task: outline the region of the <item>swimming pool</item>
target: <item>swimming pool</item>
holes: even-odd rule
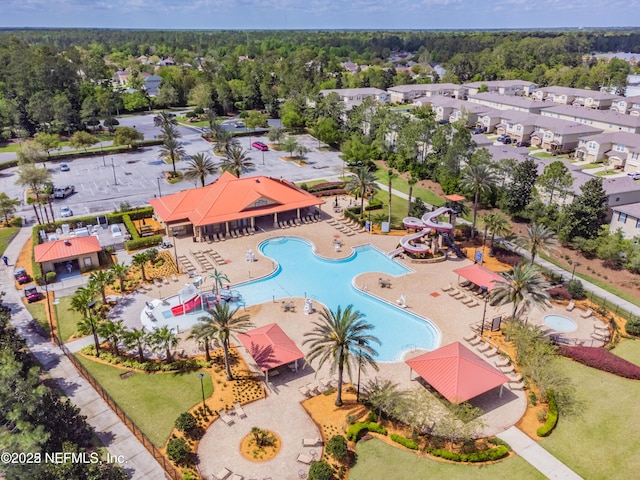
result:
[[[378,352],[377,360],[384,362],[399,361],[405,351],[417,348],[432,350],[440,343],[440,332],[430,320],[422,318],[373,297],[353,287],[353,280],[358,274],[369,272],[379,272],[384,275],[401,276],[411,271],[370,245],[357,247],[352,255],[347,258],[339,260],[324,259],[313,253],[311,243],[303,239],[291,237],[280,237],[262,242],[259,246],[259,250],[278,264],[276,271],[267,277],[236,286],[247,306],[290,297],[306,297],[322,303],[332,310],[352,304],[355,309],[366,315],[366,321],[375,326],[373,333],[383,344],[375,348]],[[314,305],[317,310],[321,305]]]
[[[577,324],[571,319],[562,315],[554,314],[544,315],[543,323],[551,328],[560,332],[569,332],[577,330]]]

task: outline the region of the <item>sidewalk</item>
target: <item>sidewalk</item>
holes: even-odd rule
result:
[[[517,428],[511,427],[496,436],[508,443],[514,451],[549,479],[568,480],[582,480],[582,478],[548,452],[532,439]]]
[[[22,302],[22,294],[14,288],[12,273],[21,248],[31,235],[31,228],[23,227],[8,247],[5,253],[10,259],[10,267],[0,269],[0,283],[6,292],[4,302],[12,308],[12,323],[20,335],[24,338],[30,350],[49,375],[79,409],[102,443],[109,451],[111,455],[124,459],[125,463],[121,465],[129,477],[135,480],[154,480],[166,478],[164,471],[154,458],[84,378],[78,372],[61,350],[52,343],[36,334],[29,332],[27,325],[32,319]]]

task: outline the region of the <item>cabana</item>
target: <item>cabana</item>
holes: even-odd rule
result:
[[[459,277],[461,276],[472,283],[480,287],[486,287],[488,292],[490,291],[495,287],[496,283],[504,282],[505,278],[498,274],[478,264],[471,265],[453,270]]]
[[[265,381],[268,382],[269,371],[276,368],[293,362],[297,372],[297,361],[305,357],[304,355],[296,345],[277,324],[273,323],[238,335],[239,340],[247,350],[258,366],[261,371],[265,373]]]
[[[502,393],[502,385],[510,380],[509,378],[459,342],[455,342],[436,350],[424,354],[412,359],[405,361],[407,365],[449,401],[456,404],[466,401],[500,386],[500,397]]]

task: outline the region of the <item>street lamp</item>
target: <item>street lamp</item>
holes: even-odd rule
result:
[[[205,408],[205,397],[203,379],[204,377],[204,373],[201,373],[198,375],[200,380],[201,385],[202,397],[203,408]]]
[[[180,274],[180,270],[177,253],[177,242],[178,232],[176,231],[173,232],[174,240],[174,250],[176,265],[177,273]]]
[[[482,286],[481,289],[482,293],[484,296],[484,305],[482,321],[480,335],[480,337],[482,337],[484,330],[484,326],[486,315],[487,306],[488,298],[488,289],[486,286]]]
[[[60,302],[58,298],[55,298],[53,302],[52,303],[54,307],[54,311],[57,324],[58,322],[58,311],[57,306]],[[58,340],[61,344],[62,341],[59,337]],[[53,331],[52,334],[53,336]]]
[[[157,177],[158,194],[158,198],[160,198],[162,196],[161,193],[160,180],[162,179],[159,177]]]
[[[358,340],[358,347],[359,345],[358,354],[358,367],[357,388],[357,394],[356,401],[359,402],[360,388],[361,367],[362,361],[362,347],[366,343],[362,340]]]
[[[113,173],[114,179],[114,185],[117,185],[117,181],[116,177],[114,161],[112,157],[111,161]]]
[[[42,277],[44,281],[45,292],[47,303],[48,313],[48,317],[50,329],[50,339],[54,340],[54,329],[52,321],[51,307],[48,292],[48,286],[47,277],[42,264],[40,264]]]
[[[571,279],[570,281],[572,281],[574,278],[575,272],[577,267],[580,266],[580,263],[576,261],[575,263],[574,261],[573,267]]]

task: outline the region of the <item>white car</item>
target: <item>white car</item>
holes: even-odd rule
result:
[[[60,170],[64,172],[70,171],[70,167],[66,163],[62,163],[60,166]]]
[[[123,237],[123,235],[122,231],[119,226],[120,225],[114,224],[110,226],[111,233],[113,238],[119,238]]]
[[[69,206],[64,206],[60,208],[60,216],[64,218],[73,216],[73,213]]]
[[[640,172],[631,172],[626,175],[630,176],[633,180],[640,180]]]

